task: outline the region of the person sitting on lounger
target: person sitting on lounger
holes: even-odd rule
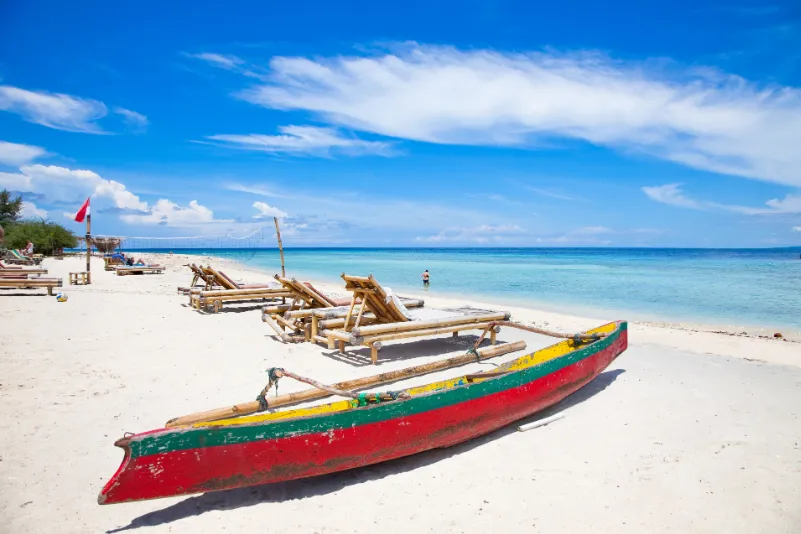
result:
[[[134,265],[139,266],[146,266],[146,264],[140,257],[139,261],[138,259]]]
[[[34,251],[34,246],[33,244],[29,239],[26,246],[23,250],[23,254],[29,257],[33,257]]]

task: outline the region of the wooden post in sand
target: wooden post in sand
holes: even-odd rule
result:
[[[286,276],[284,260],[284,256],[281,237],[278,219],[277,217],[274,217],[275,226],[276,228],[278,245],[280,254],[282,271],[282,277]]]
[[[86,252],[86,284],[91,284],[91,275],[90,271],[91,267],[91,215],[87,209],[86,222],[86,245],[87,249]]]

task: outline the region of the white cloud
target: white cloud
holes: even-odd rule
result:
[[[559,193],[554,192],[547,190],[530,186],[526,186],[526,189],[535,193],[539,195],[551,198],[562,200],[572,201],[577,199],[573,197]]]
[[[30,91],[11,86],[0,86],[0,109],[18,114],[27,121],[56,129],[74,132],[93,133],[103,133],[102,129],[95,122],[107,115],[107,108],[103,103],[95,100],[85,99],[64,94]]]
[[[498,243],[506,241],[525,233],[524,229],[517,225],[511,224],[503,225],[483,225],[476,227],[469,228],[459,227],[448,228],[434,235],[416,237],[415,241],[423,243],[474,243],[479,244]]]
[[[233,220],[215,220],[212,210],[199,204],[196,200],[192,200],[187,207],[183,207],[167,199],[159,199],[152,207],[147,214],[125,214],[121,216],[122,221],[132,224],[161,224],[171,226],[190,226],[209,223],[229,223]]]
[[[11,190],[43,194],[50,202],[75,202],[82,201],[89,196],[93,196],[110,199],[117,208],[141,210],[147,209],[147,203],[142,201],[122,184],[112,180],[107,180],[92,171],[86,170],[75,170],[57,166],[46,166],[37,164],[20,167],[20,173],[0,173],[0,186]]]
[[[36,218],[47,219],[48,213],[46,210],[37,208],[35,204],[31,202],[23,201],[22,204],[22,208],[20,214],[22,218]]]
[[[108,108],[103,102],[64,94],[41,91],[32,91],[2,84],[0,88],[0,110],[8,111],[20,115],[25,121],[64,131],[99,134],[107,133],[97,122],[108,115]],[[146,126],[147,118],[137,112],[117,107],[114,112],[123,116],[127,123],[141,129]]]
[[[607,234],[612,232],[612,230],[606,227],[600,226],[589,226],[585,227],[579,228],[573,231],[573,234],[580,235],[596,235]]]
[[[239,68],[244,64],[243,60],[235,56],[212,53],[201,53],[197,54],[187,54],[187,56],[204,61],[215,66],[229,70],[234,70]]]
[[[798,227],[794,227],[791,229],[795,232],[801,232],[801,226],[796,226]]]
[[[18,166],[26,164],[46,154],[44,149],[36,146],[0,141],[0,165]]]
[[[284,218],[288,216],[288,214],[277,208],[269,205],[263,202],[257,201],[253,203],[252,207],[256,209],[261,213],[253,217],[256,219],[277,217],[280,218]]]
[[[676,183],[657,186],[642,187],[642,191],[653,200],[662,203],[674,206],[695,209],[704,209],[703,204],[688,197],[681,191],[681,184]]]
[[[113,111],[115,113],[122,116],[127,126],[133,130],[140,132],[144,132],[149,124],[148,118],[144,115],[135,111],[120,107],[115,107]]]
[[[384,155],[391,155],[391,145],[385,142],[367,141],[352,137],[344,137],[337,129],[306,126],[290,126],[279,127],[280,135],[262,135],[258,134],[230,135],[223,134],[210,136],[206,138],[223,146],[240,149],[258,151],[299,155],[306,155],[329,156],[332,152],[336,152],[354,156],[371,154]]]
[[[589,245],[598,246],[611,244],[611,240],[599,238],[601,235],[613,233],[613,230],[602,226],[590,226],[575,229],[561,235],[535,238],[537,243],[564,245]]]
[[[643,187],[645,194],[655,201],[675,206],[696,209],[719,209],[749,215],[772,215],[801,213],[801,194],[787,194],[783,199],[772,199],[765,202],[766,207],[753,207],[727,204],[693,199],[687,196],[681,191],[680,184],[668,184],[663,186]]]
[[[528,146],[550,139],[572,139],[622,150],[638,150],[695,168],[792,185],[801,185],[801,152],[797,148],[801,122],[801,90],[791,87],[763,86],[708,68],[683,68],[664,62],[639,63],[614,60],[596,53],[559,54],[551,53],[510,54],[484,50],[463,51],[454,48],[410,44],[384,55],[340,57],[313,60],[302,57],[276,57],[271,60],[269,82],[241,91],[240,98],[274,109],[311,111],[333,125],[398,138],[436,143]]]

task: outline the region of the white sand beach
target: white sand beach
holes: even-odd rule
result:
[[[63,278],[68,301],[60,303],[43,290],[0,290],[0,533],[176,532],[209,533],[261,530],[284,533],[417,532],[598,532],[801,533],[801,340],[791,332],[783,340],[705,331],[697,326],[637,323],[635,317],[607,317],[630,320],[629,349],[593,382],[555,407],[523,422],[562,412],[564,419],[526,432],[516,432],[517,424],[471,442],[357,470],[305,480],[184,497],[106,506],[96,504],[97,493],[118,467],[123,453],[112,444],[125,433],[157,429],[172,417],[254,399],[267,380],[265,368],[279,366],[328,383],[424,363],[465,352],[475,335],[389,343],[379,354],[380,367],[370,365],[368,348],[352,349],[344,356],[312,344],[282,344],[262,321],[258,306],[228,305],[218,314],[193,311],[175,289],[190,282],[186,256],[150,255],[168,268],[163,275],[120,276],[104,271],[101,258],[93,258],[91,286],[67,286],[68,272],[84,270],[84,258],[43,261],[51,276]],[[438,296],[420,291],[428,307],[468,306],[512,311],[512,319],[569,333],[600,325],[598,320]],[[269,274],[208,258],[191,257],[192,262],[221,264],[232,277],[255,282],[271,280]],[[416,378],[399,385],[422,384],[470,370],[482,370],[517,356],[513,354],[495,360]],[[529,351],[556,343],[555,339],[504,328],[500,341],[526,340]],[[280,384],[282,394],[308,387],[285,379]],[[322,284],[324,290],[342,294],[343,288]]]

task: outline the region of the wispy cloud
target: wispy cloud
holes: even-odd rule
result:
[[[636,62],[617,60],[592,52],[569,54],[545,53],[512,54],[485,50],[464,51],[449,47],[427,46],[412,43],[381,54],[312,59],[301,57],[276,57],[271,60],[268,81],[240,91],[239,97],[267,108],[310,111],[329,124],[391,137],[434,143],[528,147],[549,139],[573,139],[624,151],[634,150],[699,169],[792,185],[801,185],[801,153],[796,147],[801,126],[801,92],[798,88],[761,85],[708,68],[683,68],[664,62]]]
[[[149,123],[148,118],[144,115],[135,111],[120,107],[115,107],[113,111],[117,114],[122,116],[127,126],[132,130],[139,133],[145,132]]]
[[[66,131],[98,134],[104,133],[96,121],[107,115],[108,111],[106,106],[101,102],[94,100],[81,98],[69,95],[39,91],[31,91],[11,86],[0,86],[0,109],[18,114],[27,121],[52,128]]]
[[[680,207],[695,209],[704,209],[702,203],[688,197],[681,191],[681,184],[676,183],[659,186],[650,186],[642,187],[642,191],[651,199],[664,204]]]
[[[796,226],[791,229],[795,232],[801,232],[801,226]]]
[[[434,244],[463,243],[488,244],[493,243],[497,244],[506,242],[518,237],[526,231],[519,226],[514,224],[503,224],[501,225],[481,225],[477,227],[454,227],[443,230],[433,235],[416,237],[415,241],[422,243]]]
[[[36,146],[0,141],[0,165],[17,166],[25,165],[46,154],[46,152],[43,148]]]
[[[334,154],[342,154],[351,156],[370,155],[378,155],[387,156],[392,155],[391,144],[386,142],[361,140],[355,137],[346,137],[336,129],[319,127],[290,125],[278,128],[282,135],[265,135],[257,134],[235,135],[223,134],[209,136],[205,138],[218,145],[238,149],[281,154],[328,157]]]
[[[525,186],[526,189],[539,195],[551,198],[562,200],[573,201],[578,199],[567,195],[552,191],[535,187],[529,186]]]
[[[236,56],[212,53],[200,53],[196,54],[185,54],[189,57],[197,59],[208,63],[214,66],[230,70],[236,70],[245,64],[244,60]]]
[[[773,215],[801,213],[801,194],[788,194],[782,199],[771,199],[765,202],[765,206],[755,207],[735,205],[694,199],[686,195],[681,189],[681,184],[668,184],[663,186],[643,187],[642,191],[653,200],[666,204],[679,207],[699,210],[712,209],[720,209],[750,215]]]
[[[108,133],[97,122],[108,115],[108,108],[104,103],[96,100],[82,98],[70,95],[43,91],[32,91],[2,84],[0,88],[0,110],[11,112],[19,115],[26,121],[55,129],[72,132],[99,134]],[[129,114],[126,119],[130,120],[132,114],[143,117],[138,113],[118,107],[116,113]]]

